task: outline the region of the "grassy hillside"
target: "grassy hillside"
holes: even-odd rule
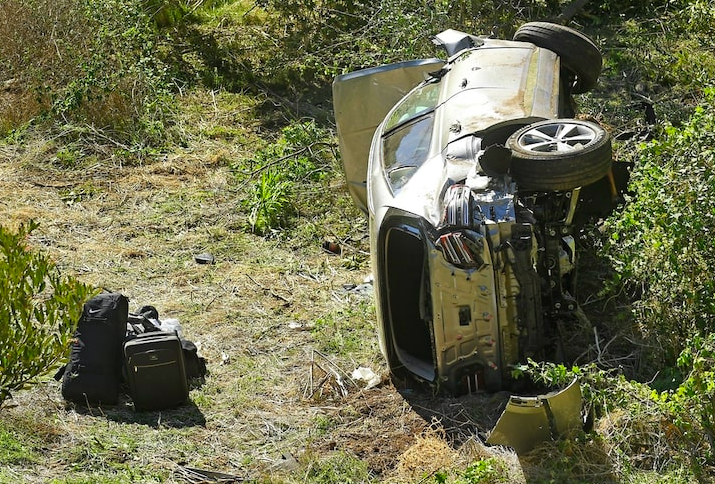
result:
[[[335,74],[395,60],[437,55],[428,37],[448,27],[509,37],[523,21],[560,18],[570,2],[548,1],[417,2],[405,0],[367,4],[343,1],[113,0],[3,0],[0,9],[0,215],[6,228],[34,219],[41,224],[28,242],[82,282],[127,294],[132,311],[152,303],[164,317],[179,319],[188,338],[198,343],[211,371],[203,384],[191,389],[191,405],[172,411],[135,413],[125,401],[114,407],[67,406],[50,374],[0,407],[0,482],[57,483],[199,482],[187,468],[228,473],[250,482],[601,483],[709,482],[714,468],[715,357],[712,221],[714,103],[712,92],[715,8],[705,1],[601,2],[575,10],[570,23],[591,35],[604,52],[604,70],[598,89],[577,99],[582,111],[605,125],[614,137],[617,160],[635,163],[632,190],[624,209],[582,239],[581,303],[597,330],[574,335],[583,352],[573,368],[534,364],[529,371],[538,379],[566,379],[578,373],[595,417],[593,430],[540,446],[526,457],[483,445],[479,438],[491,428],[505,400],[504,394],[450,398],[394,388],[376,345],[374,307],[363,283],[370,273],[366,219],[351,205],[341,172],[331,112],[330,84]],[[377,388],[365,389],[349,375],[360,366],[372,368],[383,380]],[[216,264],[197,264],[195,255],[209,252]],[[324,250],[325,242],[339,244],[340,252]]]

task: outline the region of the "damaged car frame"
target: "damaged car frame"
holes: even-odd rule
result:
[[[595,122],[577,119],[572,95],[588,91],[596,85],[601,68],[601,54],[591,39],[566,26],[534,21],[519,28],[512,41],[487,38],[449,30],[436,36],[435,43],[445,49],[448,59],[422,59],[361,70],[337,77],[333,84],[334,108],[341,153],[350,193],[358,206],[368,215],[380,346],[394,376],[414,378],[455,394],[510,388],[513,366],[530,358],[552,360],[562,358],[561,329],[574,320],[579,309],[575,297],[576,235],[585,221],[608,214],[622,187],[613,172],[611,140],[605,129]]]

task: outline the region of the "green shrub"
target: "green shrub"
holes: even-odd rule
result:
[[[460,478],[455,481],[455,484],[481,484],[504,483],[509,482],[509,476],[505,465],[502,461],[495,457],[489,457],[474,462],[465,469]]]
[[[551,387],[564,386],[577,377],[583,394],[584,409],[589,411],[591,416],[601,420],[595,423],[598,435],[587,429],[588,434],[578,435],[562,448],[580,449],[585,452],[539,464],[542,469],[561,474],[573,463],[583,470],[601,467],[604,463],[600,454],[587,451],[595,442],[609,456],[605,463],[616,474],[633,477],[642,472],[655,472],[662,476],[683,474],[699,477],[706,464],[712,464],[712,438],[707,433],[707,427],[712,421],[714,389],[712,365],[715,361],[715,337],[690,344],[693,349],[684,352],[682,362],[684,371],[691,369],[689,380],[676,390],[659,393],[646,384],[627,379],[619,370],[603,370],[592,364],[567,368],[559,364],[530,361],[518,369],[517,374],[526,374],[534,381]],[[675,482],[696,482],[686,477]],[[572,478],[573,470],[566,474]],[[629,478],[622,482],[632,482]]]
[[[70,277],[62,276],[51,261],[45,256],[27,248],[26,239],[37,226],[34,222],[21,226],[16,233],[0,226],[0,322],[0,405],[12,396],[12,392],[19,390],[47,371],[66,355],[68,345],[85,300],[93,293],[89,287]]]
[[[330,132],[323,128],[318,127],[314,121],[309,121],[292,124],[282,129],[280,137],[273,143],[258,151],[252,159],[246,162],[249,168],[260,175],[249,191],[249,195],[244,204],[248,211],[251,230],[263,235],[282,226],[302,202],[296,199],[303,191],[306,184],[319,181],[332,170],[335,160],[334,147]]]
[[[679,432],[680,444],[691,458],[696,469],[701,469],[707,465],[715,464],[715,334],[711,333],[704,336],[697,335],[689,339],[678,359],[678,366],[686,376],[677,389],[652,395],[660,400],[673,416],[673,421]]]
[[[611,16],[621,16],[629,18],[636,17],[647,17],[661,19],[667,12],[680,11],[689,4],[690,0],[632,0],[628,2],[624,2],[617,0],[607,0],[600,2],[593,2],[587,7],[591,13],[600,17],[600,19],[607,19]]]
[[[251,231],[263,235],[267,234],[270,230],[279,228],[290,214],[293,209],[290,199],[292,192],[292,183],[282,178],[281,174],[274,170],[268,169],[262,173],[258,181],[253,187],[249,198],[246,203],[249,210],[248,220],[251,227]]]
[[[715,331],[715,241],[712,231],[715,226],[715,211],[711,202],[715,197],[715,114],[715,90],[707,90],[705,99],[688,122],[682,128],[668,127],[662,139],[642,146],[638,149],[636,166],[631,178],[633,195],[626,205],[625,210],[610,222],[611,240],[608,249],[619,279],[633,293],[635,317],[643,333],[659,348],[654,355],[671,366],[683,348],[683,344],[692,336]]]
[[[267,45],[262,50],[262,61],[255,64],[262,66],[263,73],[274,83],[299,80],[306,84],[329,82],[334,75],[361,68],[410,59],[434,56],[436,51],[429,38],[448,28],[457,29],[480,35],[493,34],[510,37],[518,25],[528,20],[555,17],[560,11],[562,2],[538,0],[495,0],[463,2],[403,0],[369,2],[340,0],[258,0],[257,4],[263,7],[268,14],[263,29],[271,33],[265,37],[275,46]]]
[[[9,83],[0,107],[0,136],[29,123],[57,125],[91,126],[80,133],[105,141],[109,137],[120,145],[141,146],[163,143],[164,129],[171,110],[166,66],[157,58],[157,32],[147,9],[139,2],[127,0],[7,0],[0,3],[0,63],[4,70],[0,82]]]

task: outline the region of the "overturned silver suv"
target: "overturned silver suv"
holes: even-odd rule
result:
[[[334,107],[341,152],[350,194],[369,219],[380,345],[394,376],[415,378],[456,394],[483,389],[498,390],[509,387],[513,366],[529,358],[553,360],[562,352],[559,329],[573,320],[578,307],[574,294],[576,259],[575,235],[584,221],[607,214],[618,191],[613,175],[610,135],[598,123],[576,119],[572,95],[593,89],[601,70],[601,53],[588,36],[558,24],[534,22],[523,25],[511,41],[486,38],[450,30],[437,34],[435,42],[447,52],[448,59],[424,59],[361,70],[337,77],[333,83]]]

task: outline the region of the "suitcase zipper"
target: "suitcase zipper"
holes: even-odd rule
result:
[[[134,365],[134,372],[137,373],[139,368],[152,368],[164,366],[169,365],[177,364],[177,360],[172,360],[174,361],[170,361],[162,363],[151,365],[139,365],[141,366]]]

